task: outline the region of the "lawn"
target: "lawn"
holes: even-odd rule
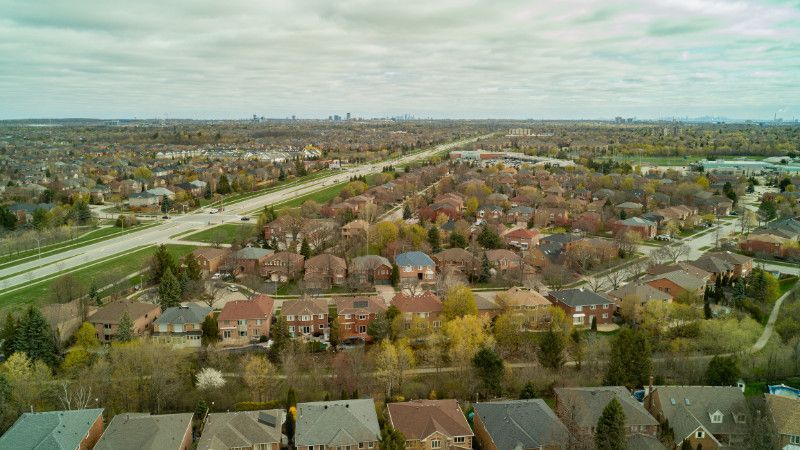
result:
[[[149,223],[147,224],[140,224],[123,230],[116,227],[105,227],[89,231],[74,239],[55,244],[44,246],[40,249],[33,249],[13,254],[0,257],[0,269],[37,259],[41,249],[41,256],[48,256],[65,250],[79,247],[120,236],[154,226],[157,223]]]
[[[180,237],[180,240],[197,242],[229,244],[249,239],[256,234],[256,226],[249,223],[239,224],[241,223],[230,223],[223,224],[207,229]]]
[[[707,246],[703,246],[698,249],[698,250],[703,251],[710,249],[712,247],[709,245],[705,245]]]
[[[779,281],[780,295],[783,295],[794,287],[798,280],[798,276],[790,276],[785,278],[781,278]]]
[[[331,170],[325,169],[304,177],[281,181],[270,186],[253,191],[230,194],[224,198],[224,204],[233,204],[261,195],[268,193],[294,185],[326,177],[335,173]],[[214,200],[202,198],[201,201],[201,207],[204,207],[216,201]]]
[[[347,183],[343,182],[295,198],[284,202],[278,202],[273,205],[277,211],[299,207],[308,200],[313,200],[320,204],[323,204],[337,197]]]
[[[140,270],[155,252],[155,246],[148,246],[138,248],[127,254],[115,255],[95,261],[75,269],[70,269],[59,272],[51,278],[40,281],[34,281],[20,289],[10,288],[0,292],[0,309],[12,309],[34,303],[39,303],[47,301],[56,282],[62,275],[69,273],[80,285],[83,290],[88,291],[93,281],[97,279],[103,279],[104,284],[114,282]],[[188,245],[179,245],[167,244],[168,251],[177,258],[181,258],[192,251],[196,247]]]

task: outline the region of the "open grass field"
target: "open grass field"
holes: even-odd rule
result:
[[[326,203],[338,196],[346,184],[345,182],[337,184],[325,188],[287,201],[274,204],[276,211],[294,208],[301,206],[306,200],[313,200],[321,204]]]
[[[204,230],[186,235],[181,236],[180,240],[197,242],[229,244],[254,236],[256,232],[256,225],[249,223],[226,223]]]
[[[227,195],[224,199],[224,203],[228,205],[237,203],[255,197],[306,182],[326,177],[332,175],[334,171],[327,169],[314,173],[305,177],[282,181],[268,187],[261,188],[254,191],[231,194]],[[199,201],[201,202],[201,207],[207,206],[216,201],[203,198]]]
[[[87,292],[93,282],[102,285],[112,283],[142,269],[148,260],[155,252],[155,246],[144,246],[122,255],[116,255],[93,262],[73,270],[65,270],[43,280],[34,281],[20,288],[5,289],[0,291],[0,310],[17,309],[24,307],[30,304],[47,302],[58,279],[68,273],[72,276],[83,290]],[[196,247],[188,245],[167,245],[167,250],[177,258],[182,258]]]
[[[790,277],[783,278],[779,281],[780,295],[784,294],[793,288],[798,281],[798,276],[788,276]]]

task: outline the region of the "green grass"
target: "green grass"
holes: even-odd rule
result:
[[[796,268],[798,267],[798,264],[785,261],[778,260],[772,259],[764,259],[756,258],[755,261],[760,263],[771,264],[781,266]]]
[[[299,207],[308,200],[313,200],[321,204],[325,203],[337,197],[347,183],[343,182],[301,196],[287,201],[275,204],[277,211]]]
[[[251,237],[255,235],[255,225],[251,224],[228,223],[219,225],[214,227],[190,234],[182,236],[181,240],[198,242],[231,244],[238,241]]]
[[[707,246],[703,246],[698,249],[700,251],[704,251],[709,249],[712,247],[709,245],[705,245]]]
[[[96,229],[83,234],[75,239],[42,247],[41,252],[42,257],[49,256],[60,252],[66,250],[80,247],[101,241],[139,231],[156,225],[156,223],[149,223],[147,224],[140,224],[123,230],[116,227],[108,227]],[[35,260],[39,257],[39,249],[32,249],[25,251],[0,257],[0,269],[6,268],[14,265],[30,261]]]
[[[326,177],[331,175],[335,172],[329,169],[325,169],[303,177],[281,181],[267,187],[248,192],[229,194],[223,198],[226,205],[233,204],[253,198],[258,196],[276,191],[294,185]],[[216,200],[201,198],[201,207],[205,207],[213,203],[217,203]]]
[[[31,304],[45,302],[50,298],[51,293],[60,277],[68,273],[73,277],[83,290],[88,291],[94,279],[102,280],[107,284],[123,278],[142,269],[145,264],[155,251],[155,246],[144,246],[124,255],[114,255],[93,262],[75,269],[68,269],[54,274],[51,279],[32,282],[20,289],[10,288],[0,292],[0,309],[15,309]],[[167,250],[177,258],[181,258],[193,250],[195,246],[167,244]]]
[[[793,288],[798,281],[798,276],[788,276],[790,277],[783,278],[779,280],[780,295],[784,294]]]

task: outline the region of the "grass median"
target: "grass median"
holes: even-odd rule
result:
[[[213,244],[219,243],[222,244],[232,244],[233,242],[242,241],[256,234],[256,225],[248,223],[230,223],[223,224],[197,232],[190,234],[181,236],[180,240],[196,242],[201,242]]]

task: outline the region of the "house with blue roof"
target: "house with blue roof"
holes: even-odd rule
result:
[[[395,263],[399,269],[400,281],[407,283],[411,282],[418,283],[434,283],[436,278],[435,263],[430,256],[420,251],[411,251],[399,254],[395,258]]]
[[[26,450],[43,449],[66,450],[75,450],[93,448],[103,433],[103,408],[24,413],[4,435],[0,437],[0,448],[5,449]]]

